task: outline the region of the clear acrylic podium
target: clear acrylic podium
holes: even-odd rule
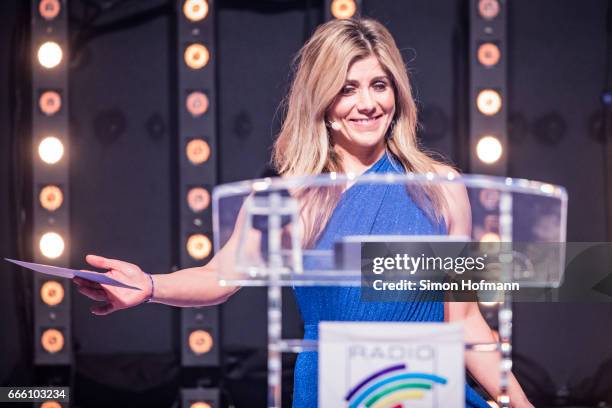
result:
[[[259,179],[220,185],[213,192],[214,247],[218,261],[218,278],[221,285],[266,286],[268,291],[268,407],[281,407],[281,354],[317,350],[317,340],[282,339],[282,313],[281,290],[283,286],[358,286],[362,285],[360,268],[343,265],[339,266],[333,250],[314,250],[313,244],[338,203],[349,189],[357,185],[401,185],[414,201],[424,203],[433,192],[442,192],[453,184],[466,187],[471,209],[471,236],[459,238],[474,242],[564,243],[566,239],[567,193],[563,187],[529,180],[474,175],[400,174],[370,174],[360,175],[330,173],[312,177]],[[522,267],[517,268],[512,261],[502,261],[501,266],[506,280],[519,283],[524,288],[558,287],[563,279],[564,251],[555,251],[552,258],[533,253],[513,251],[505,258],[520,259]],[[501,392],[498,405],[506,407],[511,403],[507,395],[508,375],[511,369],[512,298],[507,292],[499,303],[499,342],[465,345],[467,350],[482,352],[499,351],[501,356],[500,376]],[[318,268],[304,267],[306,258],[317,260]],[[347,237],[354,242],[368,237]],[[382,237],[375,238],[398,239],[398,236]],[[414,241],[418,236],[405,236]],[[454,240],[458,237],[437,238]]]

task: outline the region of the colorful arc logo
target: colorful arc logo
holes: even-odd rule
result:
[[[356,408],[360,407],[373,408],[402,408],[402,401],[420,399],[424,398],[426,392],[431,391],[435,384],[439,384],[443,385],[447,383],[447,379],[433,374],[410,372],[406,372],[406,364],[399,364],[385,368],[374,373],[363,380],[350,390],[347,394],[345,398],[348,408]]]

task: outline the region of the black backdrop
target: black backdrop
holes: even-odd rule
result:
[[[172,98],[172,66],[176,63],[169,37],[173,16],[164,13],[143,23],[90,37],[76,37],[76,32],[91,33],[78,21],[84,14],[84,4],[72,0],[72,26],[79,49],[71,58],[70,89],[72,235],[70,242],[73,267],[84,267],[84,253],[95,253],[132,261],[148,271],[166,272],[172,269],[174,251],[171,147],[175,136],[171,125],[176,103]],[[567,186],[570,197],[568,240],[605,241],[603,145],[592,135],[605,79],[607,1],[544,0],[536,2],[509,2],[509,46],[510,176],[542,180]],[[250,178],[261,171],[269,157],[270,147],[280,122],[279,104],[287,89],[290,61],[321,18],[321,1],[220,1],[218,15],[219,174],[221,182]],[[393,33],[410,70],[423,126],[422,143],[461,164],[458,134],[465,131],[465,97],[458,92],[465,84],[461,69],[465,62],[466,2],[413,0],[405,1],[364,1],[366,14],[382,20]],[[541,365],[557,387],[573,390],[580,381],[593,377],[600,362],[612,357],[611,305],[533,305],[517,305],[515,348],[519,373]],[[91,316],[87,299],[73,297],[74,341],[81,355],[148,353],[172,357],[177,351],[176,309],[152,304],[102,318]],[[15,140],[29,135],[12,133],[16,103],[14,96],[13,39],[18,28],[28,24],[17,16],[28,1],[8,0],[0,3],[0,256],[17,255],[14,182]],[[12,351],[0,354],[0,383],[21,384],[29,380],[27,332],[23,328],[29,294],[18,271],[0,263],[0,350]],[[242,290],[223,306],[223,341],[227,351],[265,350],[265,293],[257,288]],[[166,3],[161,1],[139,2],[126,1],[105,13],[91,24],[99,26]],[[290,293],[286,293],[285,335],[300,336],[300,321]],[[253,366],[260,370],[265,361],[255,356]],[[256,393],[264,399],[265,389]]]

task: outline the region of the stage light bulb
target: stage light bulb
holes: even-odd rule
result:
[[[54,211],[61,207],[63,200],[63,195],[62,191],[59,187],[52,185],[45,186],[40,192],[39,197],[40,204],[43,208],[49,211]]]
[[[64,250],[65,246],[63,238],[58,234],[53,232],[49,232],[44,234],[41,238],[39,245],[40,251],[45,257],[53,259],[61,256]]]
[[[55,401],[44,401],[40,406],[40,408],[62,408],[61,404],[59,402]]]
[[[205,140],[199,139],[194,139],[187,143],[186,150],[186,154],[189,161],[194,165],[198,165],[202,164],[207,161],[210,155],[210,148],[208,144]]]
[[[187,197],[187,201],[188,205],[193,212],[200,212],[204,210],[209,207],[210,201],[210,195],[207,190],[201,187],[194,187],[189,190]]]
[[[485,115],[490,116],[497,114],[500,110],[502,105],[502,99],[500,95],[497,91],[490,89],[487,89],[480,91],[477,97],[477,106],[480,112]]]
[[[52,354],[56,353],[62,350],[64,346],[64,337],[61,331],[54,329],[47,329],[42,333],[41,340],[41,344],[44,350]]]
[[[500,142],[496,137],[492,136],[484,136],[478,141],[476,148],[476,152],[478,157],[483,163],[490,164],[497,162],[500,158],[503,152],[503,148]]]
[[[479,301],[479,304],[485,307],[490,308],[497,306],[499,303],[500,302],[492,301]]]
[[[190,408],[212,408],[210,404],[209,404],[205,402],[199,401],[190,404]]]
[[[64,297],[64,288],[59,282],[55,281],[46,281],[42,286],[40,292],[41,300],[46,304],[50,306],[55,306],[59,304],[63,301]]]
[[[483,234],[480,239],[479,241],[482,243],[499,243],[501,240],[499,234],[492,232],[488,232],[484,234]]]
[[[494,210],[498,207],[500,198],[500,194],[499,190],[491,189],[482,189],[479,194],[479,200],[481,204],[485,209],[490,211]]]
[[[189,237],[186,245],[188,254],[193,258],[197,260],[202,260],[209,256],[212,249],[212,246],[209,238],[202,234],[194,234]]]
[[[480,64],[484,66],[489,68],[495,66],[499,61],[501,56],[501,52],[499,48],[496,44],[487,42],[482,44],[478,47],[477,54],[477,58]]]
[[[63,157],[64,151],[64,147],[61,141],[55,137],[51,136],[43,139],[39,145],[38,150],[39,156],[45,163],[50,164],[54,164],[58,162]]]
[[[183,7],[183,12],[186,18],[191,21],[195,22],[203,20],[207,16],[209,9],[208,2],[205,0],[185,0]]]
[[[186,107],[190,114],[195,117],[203,115],[208,109],[209,105],[209,101],[206,95],[201,92],[196,91],[191,93],[187,96],[186,103]]]
[[[197,44],[192,44],[187,47],[184,53],[184,59],[187,66],[192,69],[200,69],[204,67],[208,63],[210,56],[208,49],[204,45],[196,43]]]
[[[481,17],[488,20],[491,20],[498,16],[500,9],[500,5],[498,0],[480,0],[478,4],[478,10]]]
[[[61,62],[63,55],[62,49],[57,43],[52,41],[49,41],[42,44],[38,50],[38,59],[40,64],[44,67],[50,69],[56,67]]]
[[[39,99],[39,110],[49,117],[57,113],[61,108],[61,97],[59,93],[54,91],[46,91],[42,93]]]
[[[213,339],[209,332],[202,330],[195,330],[190,333],[188,340],[188,344],[192,352],[199,355],[204,354],[210,351],[213,345]]]
[[[39,4],[39,13],[43,18],[47,20],[51,20],[58,16],[61,9],[61,5],[59,0],[41,0]]]
[[[331,12],[334,17],[338,19],[347,19],[353,17],[355,13],[357,8],[356,4],[354,0],[333,0],[331,6]]]

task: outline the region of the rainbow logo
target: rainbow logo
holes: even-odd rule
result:
[[[437,384],[446,385],[447,379],[433,374],[410,372],[406,372],[406,364],[399,364],[382,369],[374,373],[363,380],[350,390],[345,397],[348,408],[356,408],[360,407],[371,408],[404,408],[403,402],[410,400],[416,400],[423,399],[426,392],[432,391],[433,386]]]

